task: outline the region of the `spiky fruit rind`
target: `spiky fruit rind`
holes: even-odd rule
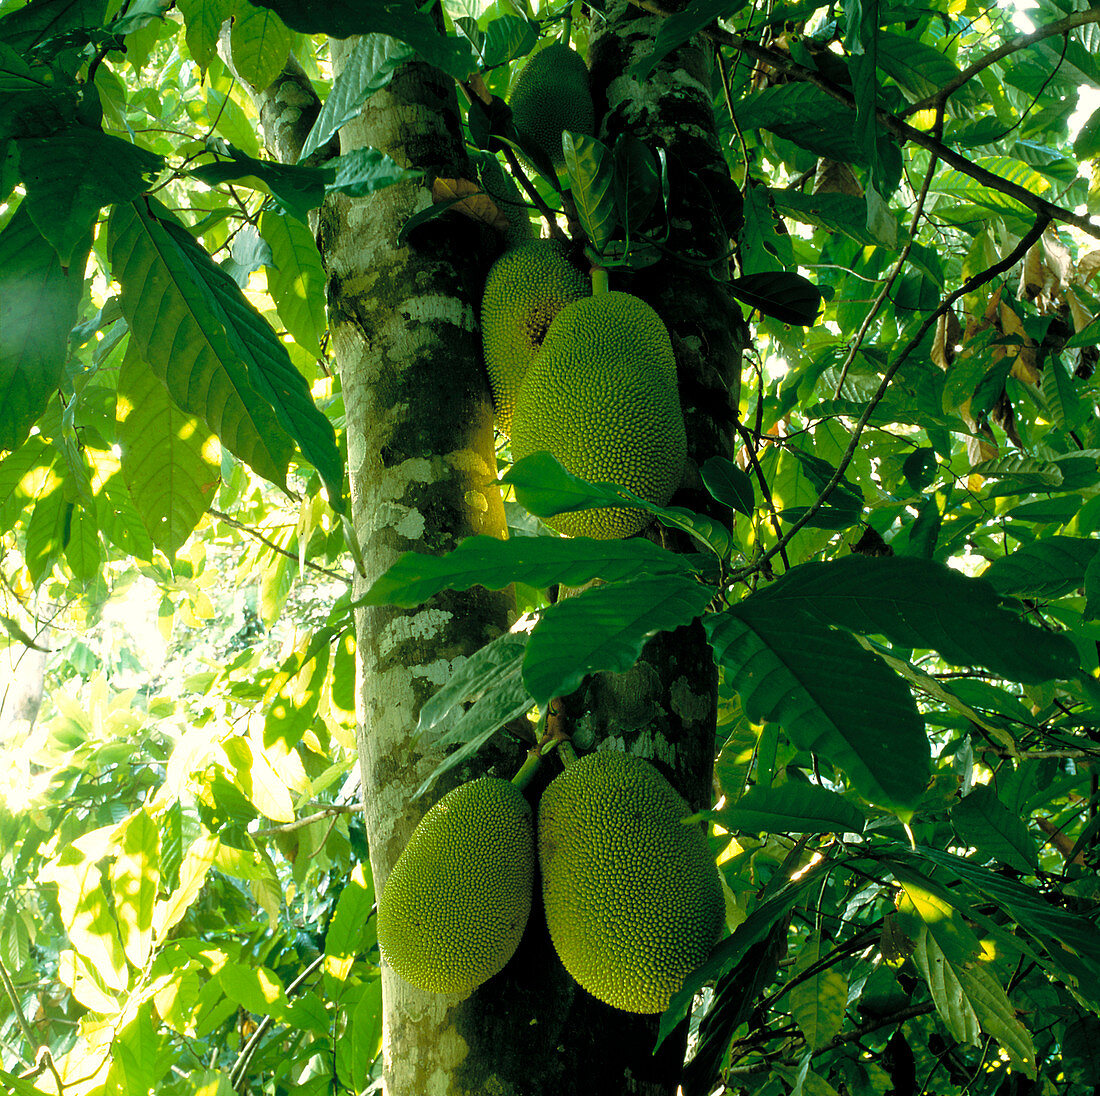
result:
[[[406,981],[429,992],[467,994],[501,970],[515,952],[529,916],[534,878],[535,850],[532,811],[521,791],[508,781],[485,776],[455,788],[430,808],[414,831],[386,883],[377,910],[377,937],[383,959]]]
[[[569,260],[566,248],[556,241],[534,240],[506,252],[497,259],[488,273],[482,299],[481,316],[484,357],[497,412],[498,425],[505,434],[510,434],[516,398],[528,368],[539,349],[553,320],[565,306],[588,295],[590,291],[590,280]]]
[[[714,859],[700,826],[681,821],[692,812],[686,802],[654,767],[644,760],[615,751],[598,751],[570,765],[546,788],[539,806],[538,837],[546,919],[554,945],[568,973],[593,996],[617,1008],[640,1013],[663,1012],[687,973],[706,959],[718,937],[724,918],[724,903]]]
[[[568,471],[589,481],[615,483],[658,505],[666,504],[681,480],[686,456],[686,434],[677,390],[675,360],[667,329],[655,311],[638,297],[614,291],[576,301],[558,312],[537,355],[527,369],[512,418],[512,454],[515,459],[548,449]],[[603,539],[626,537],[640,530],[650,521],[646,511],[623,508],[602,508],[556,515],[548,523],[565,534]]]
[[[589,75],[583,59],[577,53],[561,42],[554,42],[529,59],[520,73],[509,97],[514,126],[522,144],[540,149],[558,172],[564,169],[562,136],[564,129],[591,135],[595,132],[595,112],[589,84]]]

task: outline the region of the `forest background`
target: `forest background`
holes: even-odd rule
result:
[[[1100,1088],[1100,932],[1097,925],[1100,440],[1097,404],[1100,109],[1099,8],[1067,0],[1031,4],[692,1],[687,6],[478,2],[310,5],[292,0],[3,0],[0,15],[0,1090],[27,1094],[474,1093],[1080,1094]],[[586,997],[556,964],[537,915],[514,963],[464,1003],[414,992],[378,966],[373,896],[419,816],[445,788],[481,772],[514,773],[552,699],[578,747],[623,748],[655,760],[707,819],[727,898],[727,935],[661,1019],[620,1014]],[[571,236],[613,282],[650,300],[672,332],[690,440],[686,484],[644,538],[596,543],[556,539],[537,518],[610,497],[531,457],[496,485],[510,454],[494,432],[475,316],[486,269],[523,225]],[[600,128],[570,141],[568,193],[518,161],[503,96],[528,54],[565,32],[589,63]]]

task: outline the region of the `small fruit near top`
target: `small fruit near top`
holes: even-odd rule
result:
[[[581,56],[561,42],[555,42],[534,55],[520,72],[509,98],[515,128],[521,145],[539,150],[557,171],[565,170],[561,136],[565,130],[592,135],[595,130],[595,112],[589,85],[588,71]]]

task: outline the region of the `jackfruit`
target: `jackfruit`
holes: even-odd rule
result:
[[[513,121],[521,145],[541,151],[557,171],[564,170],[562,136],[564,129],[590,135],[595,132],[595,110],[589,86],[589,75],[583,59],[564,43],[555,41],[530,59],[519,74],[509,98]]]
[[[377,938],[383,959],[407,982],[430,992],[467,994],[502,969],[516,950],[529,915],[534,881],[535,850],[532,811],[519,788],[500,778],[484,777],[454,788],[429,809],[414,831],[386,883],[377,910]]]
[[[504,252],[489,270],[483,293],[481,315],[484,355],[500,428],[506,435],[510,433],[515,400],[528,366],[540,347],[552,321],[562,308],[590,293],[590,281],[568,258],[566,248],[559,242],[539,239]]]
[[[680,482],[686,457],[686,434],[677,390],[675,361],[668,332],[655,311],[638,298],[614,290],[574,302],[559,311],[527,372],[516,400],[511,433],[512,456],[517,459],[541,450],[549,450],[568,471],[591,482],[613,482],[652,502],[664,506]],[[605,539],[626,537],[642,529],[650,518],[644,511],[622,508],[605,508],[559,514],[549,523],[562,533]]]
[[[724,917],[724,902],[715,862],[700,827],[680,821],[691,812],[687,803],[650,763],[617,751],[599,751],[571,764],[547,786],[539,806],[538,839],[546,919],[554,946],[566,970],[589,993],[608,1004],[631,1013],[663,1012],[687,973],[706,960],[719,935]]]

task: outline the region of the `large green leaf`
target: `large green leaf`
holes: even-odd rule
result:
[[[771,585],[749,598],[746,603],[772,604],[773,613],[804,612],[859,633],[878,634],[903,647],[935,650],[953,664],[982,666],[1015,680],[1031,682],[1076,674],[1077,652],[1067,638],[1035,628],[1000,606],[995,588],[981,579],[971,579],[938,562],[914,557],[871,557],[852,555],[837,560],[809,562],[794,568]]]
[[[698,32],[709,26],[715,19],[728,17],[745,7],[747,0],[692,0],[684,9],[676,12],[661,22],[653,46],[652,52],[637,60],[630,69],[630,75],[639,80],[645,80],[664,58]]]
[[[374,582],[359,604],[414,607],[444,589],[466,590],[478,584],[496,590],[518,581],[540,588],[559,583],[579,587],[596,578],[617,582],[644,575],[689,573],[688,563],[682,557],[644,539],[596,540],[590,538],[520,537],[504,540],[488,536],[468,537],[452,551],[439,557],[410,552],[400,557],[394,565]]]
[[[873,801],[898,808],[912,807],[923,791],[930,773],[929,746],[913,697],[900,678],[846,632],[831,629],[809,614],[781,611],[775,606],[752,599],[703,620],[728,683],[740,693],[747,714],[755,722],[778,721],[798,747],[816,752],[846,772],[859,792]]]
[[[0,234],[0,450],[14,450],[22,443],[45,408],[49,395],[58,388],[67,354],[69,333],[76,322],[78,305],[83,291],[85,258],[91,245],[90,232],[76,248],[74,260],[67,270],[63,268],[54,247],[38,232],[25,202],[19,206]]]
[[[994,560],[982,575],[999,593],[1012,596],[1050,599],[1058,597],[1083,586],[1087,569],[1100,550],[1100,540],[1056,535],[1047,537],[1032,544],[1019,546],[1010,554]]]
[[[273,83],[285,65],[294,37],[279,17],[272,11],[241,0],[233,20],[230,37],[230,49],[234,65],[243,80],[259,91]]]
[[[118,392],[119,440],[122,472],[134,504],[153,543],[170,558],[181,548],[201,519],[220,480],[219,453],[213,437],[200,420],[181,411],[153,371],[136,353],[128,354],[119,375]]]
[[[848,981],[844,974],[834,966],[815,967],[823,957],[821,953],[821,937],[816,933],[799,950],[793,974],[794,982],[789,997],[792,1016],[803,1034],[809,1048],[818,1049],[828,1045],[841,1029],[847,1005]]]
[[[36,0],[4,16],[0,21],[0,39],[15,49],[24,53],[52,38],[71,32],[78,32],[96,29],[103,25],[107,6],[106,0]]]
[[[186,26],[186,40],[192,56],[202,69],[207,69],[217,55],[218,39],[222,25],[236,13],[240,0],[177,0],[177,5],[184,18]]]
[[[844,796],[818,785],[792,781],[772,788],[757,786],[749,789],[731,806],[708,812],[707,816],[730,831],[755,833],[768,832],[823,834],[830,833],[862,833],[866,819],[856,805]]]
[[[1023,819],[1004,805],[990,785],[979,785],[955,804],[951,811],[951,819],[959,835],[966,844],[976,847],[987,859],[995,859],[1025,873],[1037,871],[1038,865],[1038,851],[1035,840]]]
[[[413,49],[382,33],[371,33],[360,37],[336,78],[304,143],[299,159],[305,162],[313,152],[327,143],[345,123],[357,116],[364,102],[375,92],[389,83],[397,67],[414,56]]]
[[[704,611],[714,591],[685,574],[665,574],[592,587],[578,596],[567,598],[544,610],[529,640],[523,670],[524,681],[533,698],[543,708],[552,698],[572,694],[587,674],[604,671],[621,672],[632,667],[647,640],[657,633],[690,623]]]
[[[332,426],[313,402],[308,384],[290,360],[285,347],[232,280],[161,205],[145,200],[116,207],[111,218],[109,245],[113,270],[122,286],[122,308],[142,352],[180,407],[203,418],[230,449],[273,482],[284,483],[292,438],[324,479],[333,509],[343,511],[343,467]]]
[[[280,317],[298,345],[318,358],[322,356],[321,340],[327,325],[325,309],[325,288],[326,278],[314,237],[308,226],[296,218],[266,209],[260,216],[260,233],[271,249],[271,264],[268,269],[267,280],[268,291],[275,301]]]
[[[614,161],[611,150],[595,137],[566,131],[563,135],[564,162],[571,182],[572,192],[581,226],[595,250],[601,253],[609,242],[618,224],[615,181]]]
[[[616,484],[608,483],[590,483],[565,470],[553,455],[546,450],[527,455],[516,463],[500,478],[501,482],[511,484],[515,490],[517,501],[537,517],[547,518],[563,512],[606,506],[621,506],[646,510],[656,516],[664,524],[681,529],[697,539],[721,558],[728,558],[731,551],[732,541],[729,531],[706,516],[678,507],[661,507],[637,496]]]
[[[913,873],[898,872],[905,896],[898,912],[903,922],[915,927],[908,930],[915,940],[914,962],[927,983],[938,1012],[953,1035],[961,1042],[979,1044],[979,1029],[996,1038],[1016,1065],[1031,1077],[1035,1075],[1035,1050],[1029,1032],[1017,1018],[1005,991],[986,962],[981,959],[981,945],[945,892]]]
[[[162,158],[124,140],[84,126],[72,126],[45,137],[25,137],[17,140],[22,178],[27,191],[26,208],[36,226],[57,251],[63,265],[82,261],[100,209],[110,203],[131,201],[147,189],[147,178],[159,172],[163,163]]]

